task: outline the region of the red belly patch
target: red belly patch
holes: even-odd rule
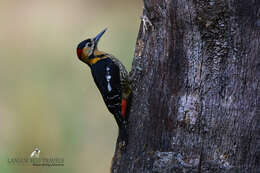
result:
[[[123,118],[125,118],[126,108],[126,104],[127,104],[125,99],[122,99],[121,106],[121,113]]]

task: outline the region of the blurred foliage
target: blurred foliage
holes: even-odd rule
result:
[[[88,37],[92,37],[105,28],[109,29],[100,41],[99,48],[116,56],[130,69],[140,22],[140,17],[142,9],[142,1],[134,0],[130,1],[110,0],[23,0],[0,0],[0,19],[1,23],[0,32],[0,55],[1,59],[0,70],[0,172],[8,173],[13,172],[26,173],[35,172],[39,173],[58,172],[66,173],[73,172],[83,172],[94,173],[109,172],[111,160],[113,155],[117,136],[117,127],[112,115],[107,111],[100,94],[94,84],[89,68],[78,60],[75,53],[75,49],[78,43]],[[41,151],[40,157],[57,157],[64,158],[66,164],[62,167],[35,167],[28,165],[10,165],[7,158],[28,157],[37,145]]]

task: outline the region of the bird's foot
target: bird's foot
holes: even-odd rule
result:
[[[125,151],[126,149],[126,145],[127,145],[126,141],[123,140],[119,142],[119,148],[121,151]]]

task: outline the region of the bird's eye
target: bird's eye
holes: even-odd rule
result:
[[[92,43],[87,43],[87,46],[90,47],[92,46]]]

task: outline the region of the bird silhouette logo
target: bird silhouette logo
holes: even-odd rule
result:
[[[30,157],[33,158],[39,158],[40,154],[40,149],[36,147],[32,153],[31,153]]]

